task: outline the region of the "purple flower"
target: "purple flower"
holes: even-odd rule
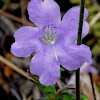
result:
[[[31,61],[30,70],[32,74],[39,75],[40,79],[38,80],[44,85],[51,85],[55,84],[58,79],[60,75],[60,64],[65,68],[70,71],[78,69],[83,63],[84,61],[89,62],[90,62],[91,58],[91,53],[90,48],[83,44],[79,45],[77,45],[75,44],[75,40],[77,40],[78,28],[79,18],[79,14],[80,8],[78,7],[74,7],[67,11],[64,16],[62,20],[61,19],[60,9],[56,2],[53,0],[31,0],[28,5],[28,10],[29,18],[32,22],[36,24],[37,27],[26,26],[22,27],[16,31],[14,35],[15,39],[15,43],[13,43],[11,47],[11,51],[15,56],[20,57],[25,57],[29,56],[34,52],[36,52],[35,56],[33,57]],[[85,20],[88,16],[88,12],[86,8],[85,10],[84,19],[82,35],[82,38],[87,35],[87,34],[89,30],[89,26],[87,22]]]

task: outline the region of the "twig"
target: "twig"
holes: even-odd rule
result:
[[[35,24],[34,24],[30,22],[17,17],[13,15],[2,10],[0,10],[0,14],[2,14],[16,21],[25,25],[34,26],[35,28]]]
[[[6,49],[5,51],[4,45],[6,38],[8,34],[9,29],[7,28],[5,31],[5,33],[2,39],[0,44],[1,48],[3,50],[4,56],[6,53]]]
[[[67,85],[57,90],[57,93],[59,96],[66,91],[70,90],[75,89],[74,86],[75,85]]]
[[[38,87],[34,87],[33,92],[33,94],[34,100],[39,100],[41,98],[41,94],[39,88]],[[31,100],[31,99],[30,98],[30,100]]]
[[[7,27],[11,32],[10,31],[9,35],[13,35],[11,34],[14,33],[17,29],[14,25],[10,19],[3,15],[0,15],[0,26],[3,30],[7,30],[5,28]]]
[[[7,53],[6,56],[7,57],[8,56],[9,57],[10,55],[10,58],[9,58],[11,62],[20,67],[21,68],[28,68],[30,65],[30,58],[24,59],[26,58],[22,59],[21,59],[12,55],[11,53]]]
[[[43,92],[45,93],[43,94],[46,94],[50,99],[51,100],[56,100],[55,93],[56,92],[51,93],[51,94],[45,91],[45,90],[42,84],[41,85],[38,81],[27,75],[27,73],[12,63],[0,55],[0,61],[5,64],[7,65],[14,70],[23,76],[27,78],[31,81]],[[51,95],[52,95],[52,96],[51,97]]]
[[[33,96],[31,95],[26,99],[28,100],[32,100]]]
[[[22,95],[22,100],[26,100],[26,96],[23,92]]]
[[[21,18],[25,20],[26,20],[25,12],[27,8],[27,5],[28,1],[26,0],[20,0],[20,4],[21,12]],[[27,2],[26,3],[26,1],[27,1]]]
[[[3,63],[7,65],[15,71],[25,77],[29,79],[34,82],[35,82],[35,80],[29,76],[28,77],[27,73],[20,68],[15,65],[9,61],[5,58],[0,55],[0,61]]]
[[[57,83],[58,87],[61,88],[62,88],[62,84],[60,80],[58,80]]]

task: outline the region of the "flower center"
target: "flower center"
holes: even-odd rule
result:
[[[56,41],[57,35],[56,31],[52,28],[51,28],[48,26],[47,26],[44,31],[44,32],[41,37],[42,41],[47,45],[53,45]]]

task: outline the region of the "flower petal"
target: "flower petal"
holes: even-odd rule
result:
[[[75,42],[77,40],[78,34],[78,25],[77,28],[75,28],[71,30],[67,29],[69,30],[65,33],[69,33],[67,34],[66,35],[64,39],[64,43],[65,45],[69,43]],[[89,31],[89,25],[85,20],[83,24],[82,34],[82,38],[84,38],[87,34]],[[64,33],[64,35],[65,35],[65,34]]]
[[[91,61],[91,55],[92,55],[90,50],[89,47],[85,46],[87,45],[80,44],[82,45],[71,44],[67,47],[64,48],[60,48],[62,47],[56,48],[56,52],[58,59],[62,66],[68,70],[72,71],[77,69],[81,67],[84,61],[89,62]]]
[[[26,42],[24,41],[18,41],[12,44],[11,47],[11,53],[18,57],[26,57],[30,56],[33,52],[37,52],[41,47],[40,42],[35,39],[27,41]]]
[[[16,41],[28,41],[29,40],[37,37],[37,35],[39,35],[38,31],[39,33],[39,29],[36,27],[29,26],[25,26],[20,28],[14,33],[14,37]]]
[[[11,51],[15,56],[20,57],[26,57],[31,55],[31,53],[36,52],[41,48],[41,43],[39,39],[39,35],[41,34],[41,30],[40,32],[38,28],[36,28],[28,26],[24,26],[26,27],[22,27],[17,30],[14,35],[15,39],[15,43],[13,43],[11,47]]]
[[[43,27],[47,25],[56,25],[60,23],[61,21],[60,9],[57,3],[53,0],[43,0],[45,1],[39,0],[31,0],[28,5],[28,8],[29,18],[33,23],[37,25],[37,27]]]
[[[79,23],[79,19],[80,7],[75,7],[71,8],[71,9],[67,11],[62,20],[61,26],[59,26],[63,29],[61,30],[65,30],[62,32],[66,34],[64,35],[67,35],[68,41],[73,41],[77,40],[78,29]],[[89,30],[89,26],[87,22],[86,21],[83,21],[83,25],[82,38],[86,36]],[[88,17],[88,12],[86,8],[85,7],[84,16],[84,20]]]
[[[32,59],[31,61],[30,70],[32,74],[39,75],[40,77],[40,83],[44,84],[42,85],[46,85],[46,86],[55,84],[58,79],[60,75],[60,66],[55,56],[55,54],[51,46],[49,46],[47,47],[42,50],[41,50],[35,54],[35,55]]]

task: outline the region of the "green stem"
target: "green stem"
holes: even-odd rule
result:
[[[35,85],[36,86],[47,96],[49,96],[47,97],[51,100],[61,100],[57,94],[54,87],[52,86],[45,86],[40,83],[37,79],[33,79],[36,81],[34,81],[30,79],[30,81],[32,81]]]
[[[79,25],[78,32],[77,45],[80,45],[81,43],[82,32],[83,22],[84,12],[84,8],[85,0],[80,0],[81,4],[80,2],[80,12]],[[80,100],[80,69],[77,69],[76,72],[76,100]]]

